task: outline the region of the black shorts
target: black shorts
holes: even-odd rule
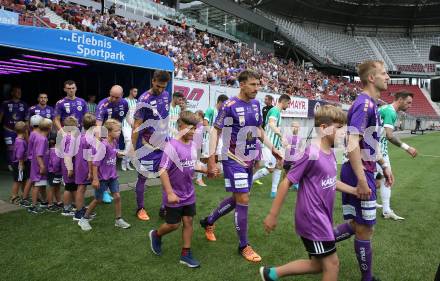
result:
[[[48,183],[49,187],[58,186],[61,184],[62,180],[62,176],[61,174],[59,175],[49,172],[48,173],[47,177],[48,179]]]
[[[73,183],[65,183],[65,190],[68,191],[73,192],[77,191],[77,186],[78,188],[77,184]]]
[[[15,182],[25,182],[29,177],[30,167],[30,163],[29,161],[25,161],[24,164],[24,169],[21,171],[19,171],[18,166],[18,162],[14,163],[12,163],[12,167],[13,179]]]
[[[286,174],[288,173],[292,166],[291,164],[286,164],[282,166],[284,167],[283,168]]]
[[[168,224],[177,224],[181,222],[183,216],[187,216],[194,217],[196,213],[196,207],[195,202],[194,204],[182,206],[180,207],[170,207],[166,206],[165,208],[166,212],[165,217],[165,222]]]
[[[313,257],[322,258],[330,255],[336,252],[336,245],[335,241],[313,241],[303,237],[301,237],[301,238],[306,249],[309,254],[309,257]]]

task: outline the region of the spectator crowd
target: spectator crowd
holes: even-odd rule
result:
[[[66,20],[70,24],[60,24],[58,28],[71,30],[75,28],[84,31],[94,32],[151,51],[170,57],[175,65],[175,78],[218,85],[238,86],[237,76],[243,69],[254,69],[261,74],[262,91],[270,92],[314,99],[324,99],[336,102],[350,103],[357,95],[360,89],[357,84],[351,83],[344,78],[327,75],[319,71],[296,64],[292,61],[278,58],[272,53],[266,53],[249,48],[243,42],[237,42],[214,36],[205,32],[196,30],[193,26],[187,26],[185,21],[180,24],[172,23],[155,26],[148,22],[144,23],[124,18],[108,12],[102,14],[91,7],[84,7],[59,0],[45,3],[43,2],[15,0],[0,0],[2,5],[10,7],[18,7],[16,3],[29,2],[39,6],[47,4],[51,9]]]

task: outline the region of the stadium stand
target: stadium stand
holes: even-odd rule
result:
[[[284,32],[294,41],[322,59],[326,59],[336,63],[343,64],[354,65],[367,59],[379,59],[384,60],[390,70],[397,70],[402,72],[415,73],[433,73],[435,66],[429,59],[429,49],[431,45],[440,45],[440,38],[438,35],[426,36],[402,37],[382,34],[377,37],[373,37],[357,35],[352,35],[342,30],[335,30],[310,23],[299,23],[265,12],[258,12],[270,18],[279,25]],[[386,58],[391,59],[388,62]]]
[[[389,85],[387,91],[382,93],[381,97],[385,102],[390,103],[392,102],[394,98],[391,94],[401,90],[406,90],[414,93],[413,104],[411,108],[406,113],[415,116],[439,117],[438,115],[421,90],[418,86],[412,85]]]

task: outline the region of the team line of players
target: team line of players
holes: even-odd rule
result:
[[[167,140],[169,122],[170,96],[165,89],[170,78],[168,73],[160,71],[154,73],[151,89],[140,96],[134,113],[130,149],[123,153],[118,152],[116,143],[121,131],[120,122],[115,119],[112,111],[107,111],[107,116],[95,123],[108,129],[108,136],[100,140],[105,146],[105,165],[87,158],[92,164],[91,174],[88,178],[95,189],[95,199],[81,215],[78,223],[83,230],[89,230],[94,207],[102,200],[102,192],[109,189],[117,199],[115,226],[126,228],[131,226],[120,218],[120,197],[117,185],[116,157],[118,153],[128,155],[139,172],[136,187],[137,213],[144,212],[148,220],[144,205],[144,193],[147,177],[159,176],[163,187],[162,203],[165,215],[165,223],[155,230],[148,232],[153,253],[161,255],[162,236],[177,229],[183,221],[183,244],[180,262],[192,267],[197,267],[201,264],[193,257],[191,252],[192,220],[196,212],[195,193],[192,181],[194,171],[207,173],[209,177],[216,177],[221,173],[217,161],[221,161],[226,191],[232,195],[219,203],[218,207],[200,221],[208,240],[215,241],[214,227],[217,220],[230,212],[234,211],[234,222],[239,240],[238,251],[246,259],[253,262],[260,262],[261,258],[250,245],[248,238],[248,214],[249,196],[253,181],[266,174],[270,169],[281,177],[282,157],[280,150],[283,142],[293,148],[286,154],[290,155],[299,142],[295,136],[284,140],[280,130],[281,111],[287,107],[290,97],[283,95],[279,98],[277,105],[268,112],[266,132],[261,127],[263,122],[259,102],[255,99],[259,86],[259,75],[247,69],[239,75],[240,93],[224,102],[220,100],[207,118],[214,125],[209,134],[209,149],[207,167],[198,162],[201,141],[194,140],[200,122],[193,113],[186,111],[180,113],[175,125],[177,137]],[[369,61],[359,65],[359,75],[365,87],[349,111],[348,116],[339,108],[329,105],[319,108],[315,117],[315,128],[317,137],[307,144],[301,156],[284,164],[286,175],[280,185],[273,183],[271,196],[275,198],[270,212],[263,223],[267,231],[274,231],[280,209],[289,188],[293,184],[299,184],[295,215],[296,232],[301,238],[310,256],[309,260],[295,261],[280,267],[261,267],[260,272],[262,280],[276,280],[287,275],[323,272],[323,280],[337,280],[339,264],[335,243],[355,235],[355,250],[363,280],[377,280],[372,275],[372,258],[371,239],[376,217],[376,164],[382,169],[381,173],[386,179],[385,188],[390,189],[393,183],[389,160],[385,159],[386,154],[366,140],[367,128],[377,128],[371,135],[378,143],[380,135],[381,122],[377,107],[380,91],[385,90],[389,78],[381,62]],[[336,179],[337,167],[333,147],[345,124],[356,130],[348,130],[347,146],[351,147],[341,171],[341,182]],[[346,223],[333,228],[333,205],[336,188],[343,192],[343,210]],[[391,106],[397,111],[408,109],[412,95],[399,95]],[[417,153],[415,149],[400,141],[387,130],[393,144],[399,145],[414,157]],[[253,174],[253,168],[260,157],[261,143],[263,147],[262,157],[267,166]],[[362,157],[366,150],[377,158]],[[219,159],[215,152],[219,146],[223,147]],[[77,123],[65,124],[73,126],[85,123],[76,119]],[[61,123],[55,117],[55,126],[62,128]],[[394,116],[383,122],[396,122]],[[112,104],[112,92],[107,106]],[[70,117],[67,111],[64,121]],[[110,166],[107,173],[103,167]],[[122,89],[111,89],[118,92]],[[40,179],[32,183],[40,183]]]

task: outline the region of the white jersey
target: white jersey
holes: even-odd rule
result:
[[[124,99],[127,101],[129,109],[125,119],[123,121],[122,127],[131,127],[130,123],[132,123],[134,114],[136,110],[136,107],[137,101],[134,97],[133,99],[127,97],[127,98]]]

